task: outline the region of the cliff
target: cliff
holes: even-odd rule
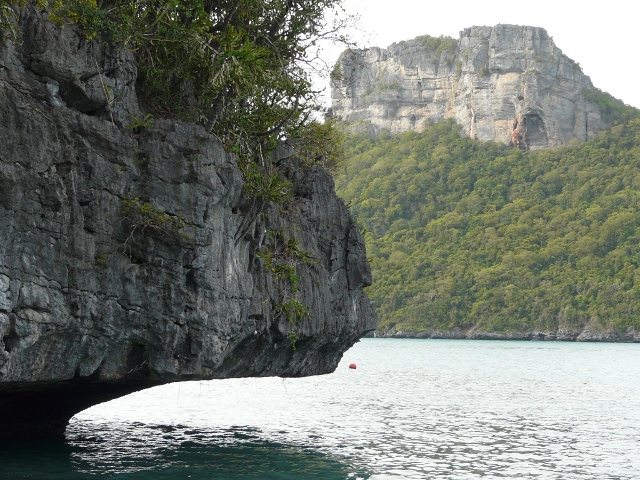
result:
[[[599,131],[612,125],[596,98],[603,93],[596,90],[578,64],[563,54],[544,29],[528,26],[498,25],[494,27],[471,27],[462,31],[458,40],[446,37],[437,38],[426,36],[393,44],[386,49],[378,48],[344,51],[332,73],[332,111],[334,115],[363,129],[386,130],[391,132],[420,131],[437,120],[452,118],[463,127],[463,133],[474,139],[503,142],[523,149],[537,149],[567,144],[572,139],[587,140]]]
[[[376,325],[372,308],[362,289],[371,282],[362,235],[341,200],[334,194],[332,177],[321,169],[296,169],[286,148],[278,152],[278,161],[292,165],[288,173],[295,190],[294,200],[284,205],[267,205],[259,216],[252,215],[235,158],[201,127],[173,120],[145,118],[137,105],[135,64],[129,52],[81,39],[71,27],[57,28],[39,13],[22,14],[17,42],[6,40],[0,50],[0,417],[0,438],[32,437],[62,433],[70,417],[91,405],[158,384],[174,381],[249,376],[301,376],[327,373],[335,369],[344,351]],[[297,275],[295,297],[309,312],[292,321],[285,308],[294,290],[267,266],[264,251],[285,256],[281,241],[295,242],[303,255],[286,259]]]

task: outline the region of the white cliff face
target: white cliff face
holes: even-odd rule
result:
[[[393,133],[420,131],[433,122],[453,117],[463,128],[464,133],[474,139],[511,143],[522,149],[546,148],[566,144],[572,139],[586,140],[602,129],[609,127],[603,119],[599,107],[588,98],[594,88],[588,76],[584,74],[578,64],[563,54],[543,28],[508,25],[498,25],[494,27],[471,27],[462,31],[458,40],[445,37],[436,38],[427,36],[393,44],[386,49],[376,48],[343,52],[334,70],[332,90],[332,109],[334,115],[348,122],[357,122],[360,129],[387,130]]]

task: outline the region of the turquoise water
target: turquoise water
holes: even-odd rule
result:
[[[64,443],[2,449],[0,456],[0,479],[91,479],[96,478],[141,479],[423,479],[427,478],[640,479],[640,374],[640,345],[622,344],[381,339],[364,339],[347,352],[335,374],[301,379],[262,378],[180,383],[151,389],[91,408],[72,419]],[[347,367],[352,361],[359,366],[355,371]]]

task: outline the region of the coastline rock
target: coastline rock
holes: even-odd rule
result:
[[[348,50],[343,53],[335,66],[332,77],[332,115],[353,124],[353,129],[391,132],[420,131],[438,120],[452,118],[463,127],[463,133],[474,139],[502,142],[524,150],[545,148],[567,144],[571,139],[586,140],[610,126],[594,97],[598,92],[576,62],[564,55],[544,29],[530,26],[498,25],[494,27],[475,26],[462,31],[458,40],[425,36],[393,44],[385,49],[376,47],[363,50]]]
[[[556,332],[548,331],[542,332],[538,331],[528,332],[506,332],[502,333],[456,329],[449,331],[430,330],[426,331],[405,331],[392,329],[384,330],[376,330],[366,336],[377,338],[402,338],[425,339],[449,339],[472,340],[509,340],[532,341],[567,341],[590,342],[615,342],[640,343],[640,333],[631,327],[624,333],[606,330],[590,325],[581,330],[574,330],[560,329]]]
[[[0,318],[0,440],[61,434],[71,416],[91,405],[158,384],[175,381],[250,376],[301,376],[328,373],[335,369],[344,351],[375,326],[375,314],[362,289],[372,281],[362,236],[342,201],[335,195],[331,175],[319,169],[289,169],[296,196],[289,205],[267,205],[260,216],[251,216],[236,160],[202,127],[177,121],[156,119],[138,132],[123,127],[141,115],[135,93],[136,70],[131,54],[83,40],[70,27],[58,28],[35,10],[24,11],[20,19],[21,39],[0,46]],[[292,322],[281,311],[287,288],[270,272],[258,252],[274,243],[271,232],[294,237],[311,261],[295,263],[298,285],[297,299],[308,308],[308,314]],[[144,228],[150,215],[167,228]],[[288,163],[291,152],[281,148],[277,161]]]

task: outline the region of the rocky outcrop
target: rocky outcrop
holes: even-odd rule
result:
[[[243,181],[235,160],[202,127],[177,121],[146,118],[139,110],[135,92],[136,70],[130,53],[83,41],[70,27],[59,28],[35,11],[21,15],[19,42],[6,41],[0,50],[0,419],[0,438],[30,437],[62,433],[70,416],[90,405],[157,384],[183,380],[249,376],[298,376],[328,373],[336,367],[344,351],[375,326],[373,310],[362,290],[371,280],[363,239],[342,201],[335,196],[332,178],[321,169],[297,170],[286,149],[279,152],[279,161],[288,166],[296,197],[288,205],[267,205],[257,217],[243,194]],[[263,252],[277,248],[277,237],[294,238],[305,260],[289,259],[297,277],[296,299],[309,310],[301,319],[289,320],[283,307],[294,295],[293,289],[266,268]]]
[[[463,128],[463,132],[471,138],[509,143],[520,149],[535,149],[567,144],[571,139],[586,140],[602,129],[610,127],[593,96],[599,93],[577,63],[564,55],[544,29],[526,26],[498,25],[494,27],[471,27],[462,31],[457,41],[447,37],[435,38],[426,36],[393,44],[385,49],[348,50],[342,54],[332,74],[332,114],[363,129],[387,130],[393,133],[422,130],[433,122],[453,117]]]

